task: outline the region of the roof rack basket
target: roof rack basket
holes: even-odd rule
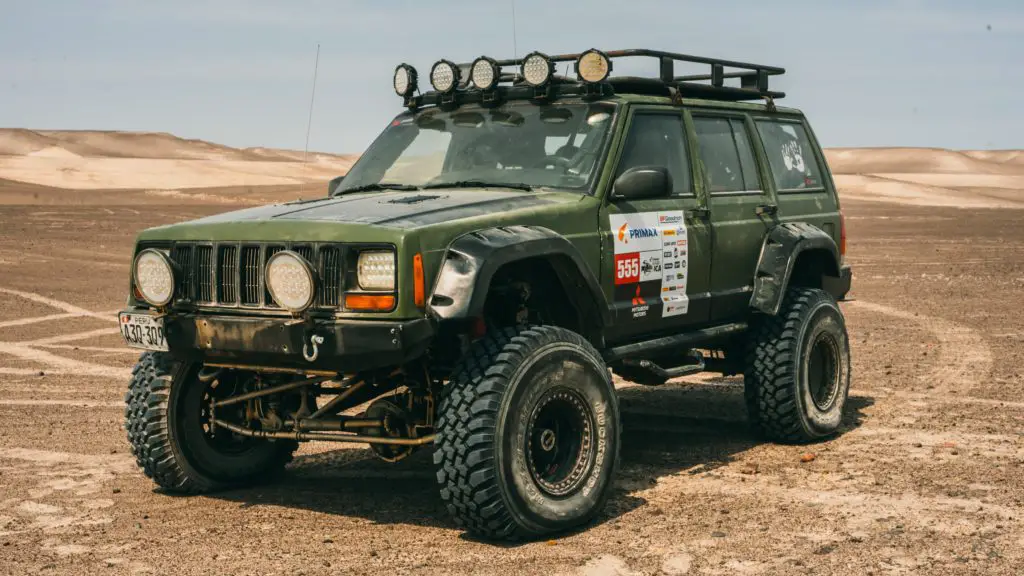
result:
[[[461,72],[457,77],[463,79],[457,90],[453,89],[446,93],[430,91],[417,96],[410,94],[406,97],[406,105],[413,109],[425,105],[456,105],[470,102],[495,103],[508,99],[537,99],[573,96],[600,97],[623,93],[697,98],[726,101],[767,100],[771,106],[774,100],[786,97],[784,92],[771,90],[769,86],[769,77],[784,75],[785,68],[647,49],[628,49],[600,53],[608,59],[609,72],[614,59],[639,57],[655,59],[658,63],[658,76],[608,76],[600,82],[588,83],[580,79],[552,74],[548,84],[540,88],[526,85],[519,69],[527,57],[493,61],[498,78],[489,90],[477,90],[468,80],[471,64],[456,64]],[[585,52],[545,56],[553,70],[558,63],[577,62]],[[699,74],[677,75],[677,63],[707,65],[709,69],[707,73]],[[726,85],[726,79],[739,79],[739,85]],[[503,71],[507,67],[515,67],[515,72]]]

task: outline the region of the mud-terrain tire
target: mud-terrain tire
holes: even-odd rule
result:
[[[607,367],[596,350],[581,335],[552,325],[498,329],[475,342],[459,363],[441,394],[434,458],[441,495],[455,521],[476,537],[497,540],[531,539],[588,523],[602,510],[610,494],[619,459],[620,433],[618,401]]]
[[[206,438],[201,419],[204,385],[196,377],[198,366],[176,361],[166,353],[146,352],[140,358],[134,369],[125,400],[125,427],[132,454],[147,477],[169,493],[197,494],[250,484],[272,477],[290,461],[298,445],[293,441],[270,441],[259,439],[247,439],[241,449],[222,450]],[[230,435],[227,430],[218,430],[219,436]]]
[[[848,336],[843,315],[832,296],[821,289],[795,287],[788,290],[776,316],[760,316],[753,322],[746,355],[744,376],[745,394],[749,418],[756,431],[767,438],[782,443],[808,443],[828,437],[838,432],[848,395],[850,382],[850,356]]]

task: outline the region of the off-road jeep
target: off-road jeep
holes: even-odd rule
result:
[[[784,95],[767,86],[781,68],[646,50],[585,53],[456,63],[440,60],[429,70],[433,91],[418,93],[416,69],[403,64],[395,70],[394,87],[405,106],[324,198],[252,208],[143,231],[137,238],[127,309],[119,316],[126,344],[144,349],[127,392],[126,429],[133,452],[146,474],[167,491],[196,493],[265,480],[284,467],[301,441],[362,442],[385,461],[396,461],[430,445],[442,499],[458,525],[487,538],[534,537],[586,523],[600,512],[610,492],[620,453],[619,407],[611,373],[647,386],[703,371],[743,376],[750,421],[759,433],[780,442],[811,442],[837,432],[849,388],[850,360],[845,320],[837,304],[850,289],[850,268],[844,264],[845,231],[834,184],[814,134],[801,112],[774,105]],[[660,72],[650,77],[611,76],[612,64],[624,58],[652,60]],[[710,66],[709,72],[679,75],[680,65]],[[555,73],[557,64],[574,65],[572,77]]]

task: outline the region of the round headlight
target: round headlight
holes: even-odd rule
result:
[[[611,62],[607,55],[600,51],[595,49],[591,49],[581,54],[576,63],[576,71],[580,79],[589,83],[598,83],[604,81],[609,76],[612,67]]]
[[[400,96],[407,97],[417,90],[417,72],[412,66],[405,64],[400,64],[395,70],[393,84],[395,92]]]
[[[455,64],[447,60],[440,60],[434,64],[431,70],[431,83],[435,90],[442,93],[447,93],[453,91],[459,83],[460,77],[460,70]]]
[[[553,64],[547,56],[537,51],[526,56],[523,61],[521,67],[521,73],[526,82],[532,86],[539,87],[547,83],[551,78],[553,74]]]
[[[500,77],[500,68],[495,60],[485,57],[480,57],[472,63],[471,74],[471,79],[474,85],[479,89],[484,90],[488,90],[495,87]]]
[[[146,301],[155,306],[164,306],[171,302],[174,292],[175,283],[174,276],[174,268],[168,256],[162,252],[154,249],[147,249],[140,252],[136,258],[133,268],[134,282],[136,287]]]
[[[313,270],[310,264],[298,254],[292,251],[285,250],[274,254],[268,261],[266,267],[266,280],[267,286],[274,300],[283,307],[293,312],[300,312],[312,305],[315,293],[315,278]]]

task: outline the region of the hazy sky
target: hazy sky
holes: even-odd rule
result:
[[[390,86],[394,65],[405,60],[420,69],[422,88],[432,62],[442,57],[467,62],[481,54],[508,58],[513,50],[511,0],[355,0],[0,0],[0,127],[165,131],[237,146],[304,147],[316,42],[321,49],[310,149],[334,152],[360,152],[402,106]],[[826,146],[904,145],[961,148],[1022,148],[1024,143],[1024,5],[1021,0],[700,0],[516,0],[518,51],[574,52],[593,47],[609,49],[646,47],[784,66],[788,73],[777,85],[789,93],[783,103],[804,109]]]

